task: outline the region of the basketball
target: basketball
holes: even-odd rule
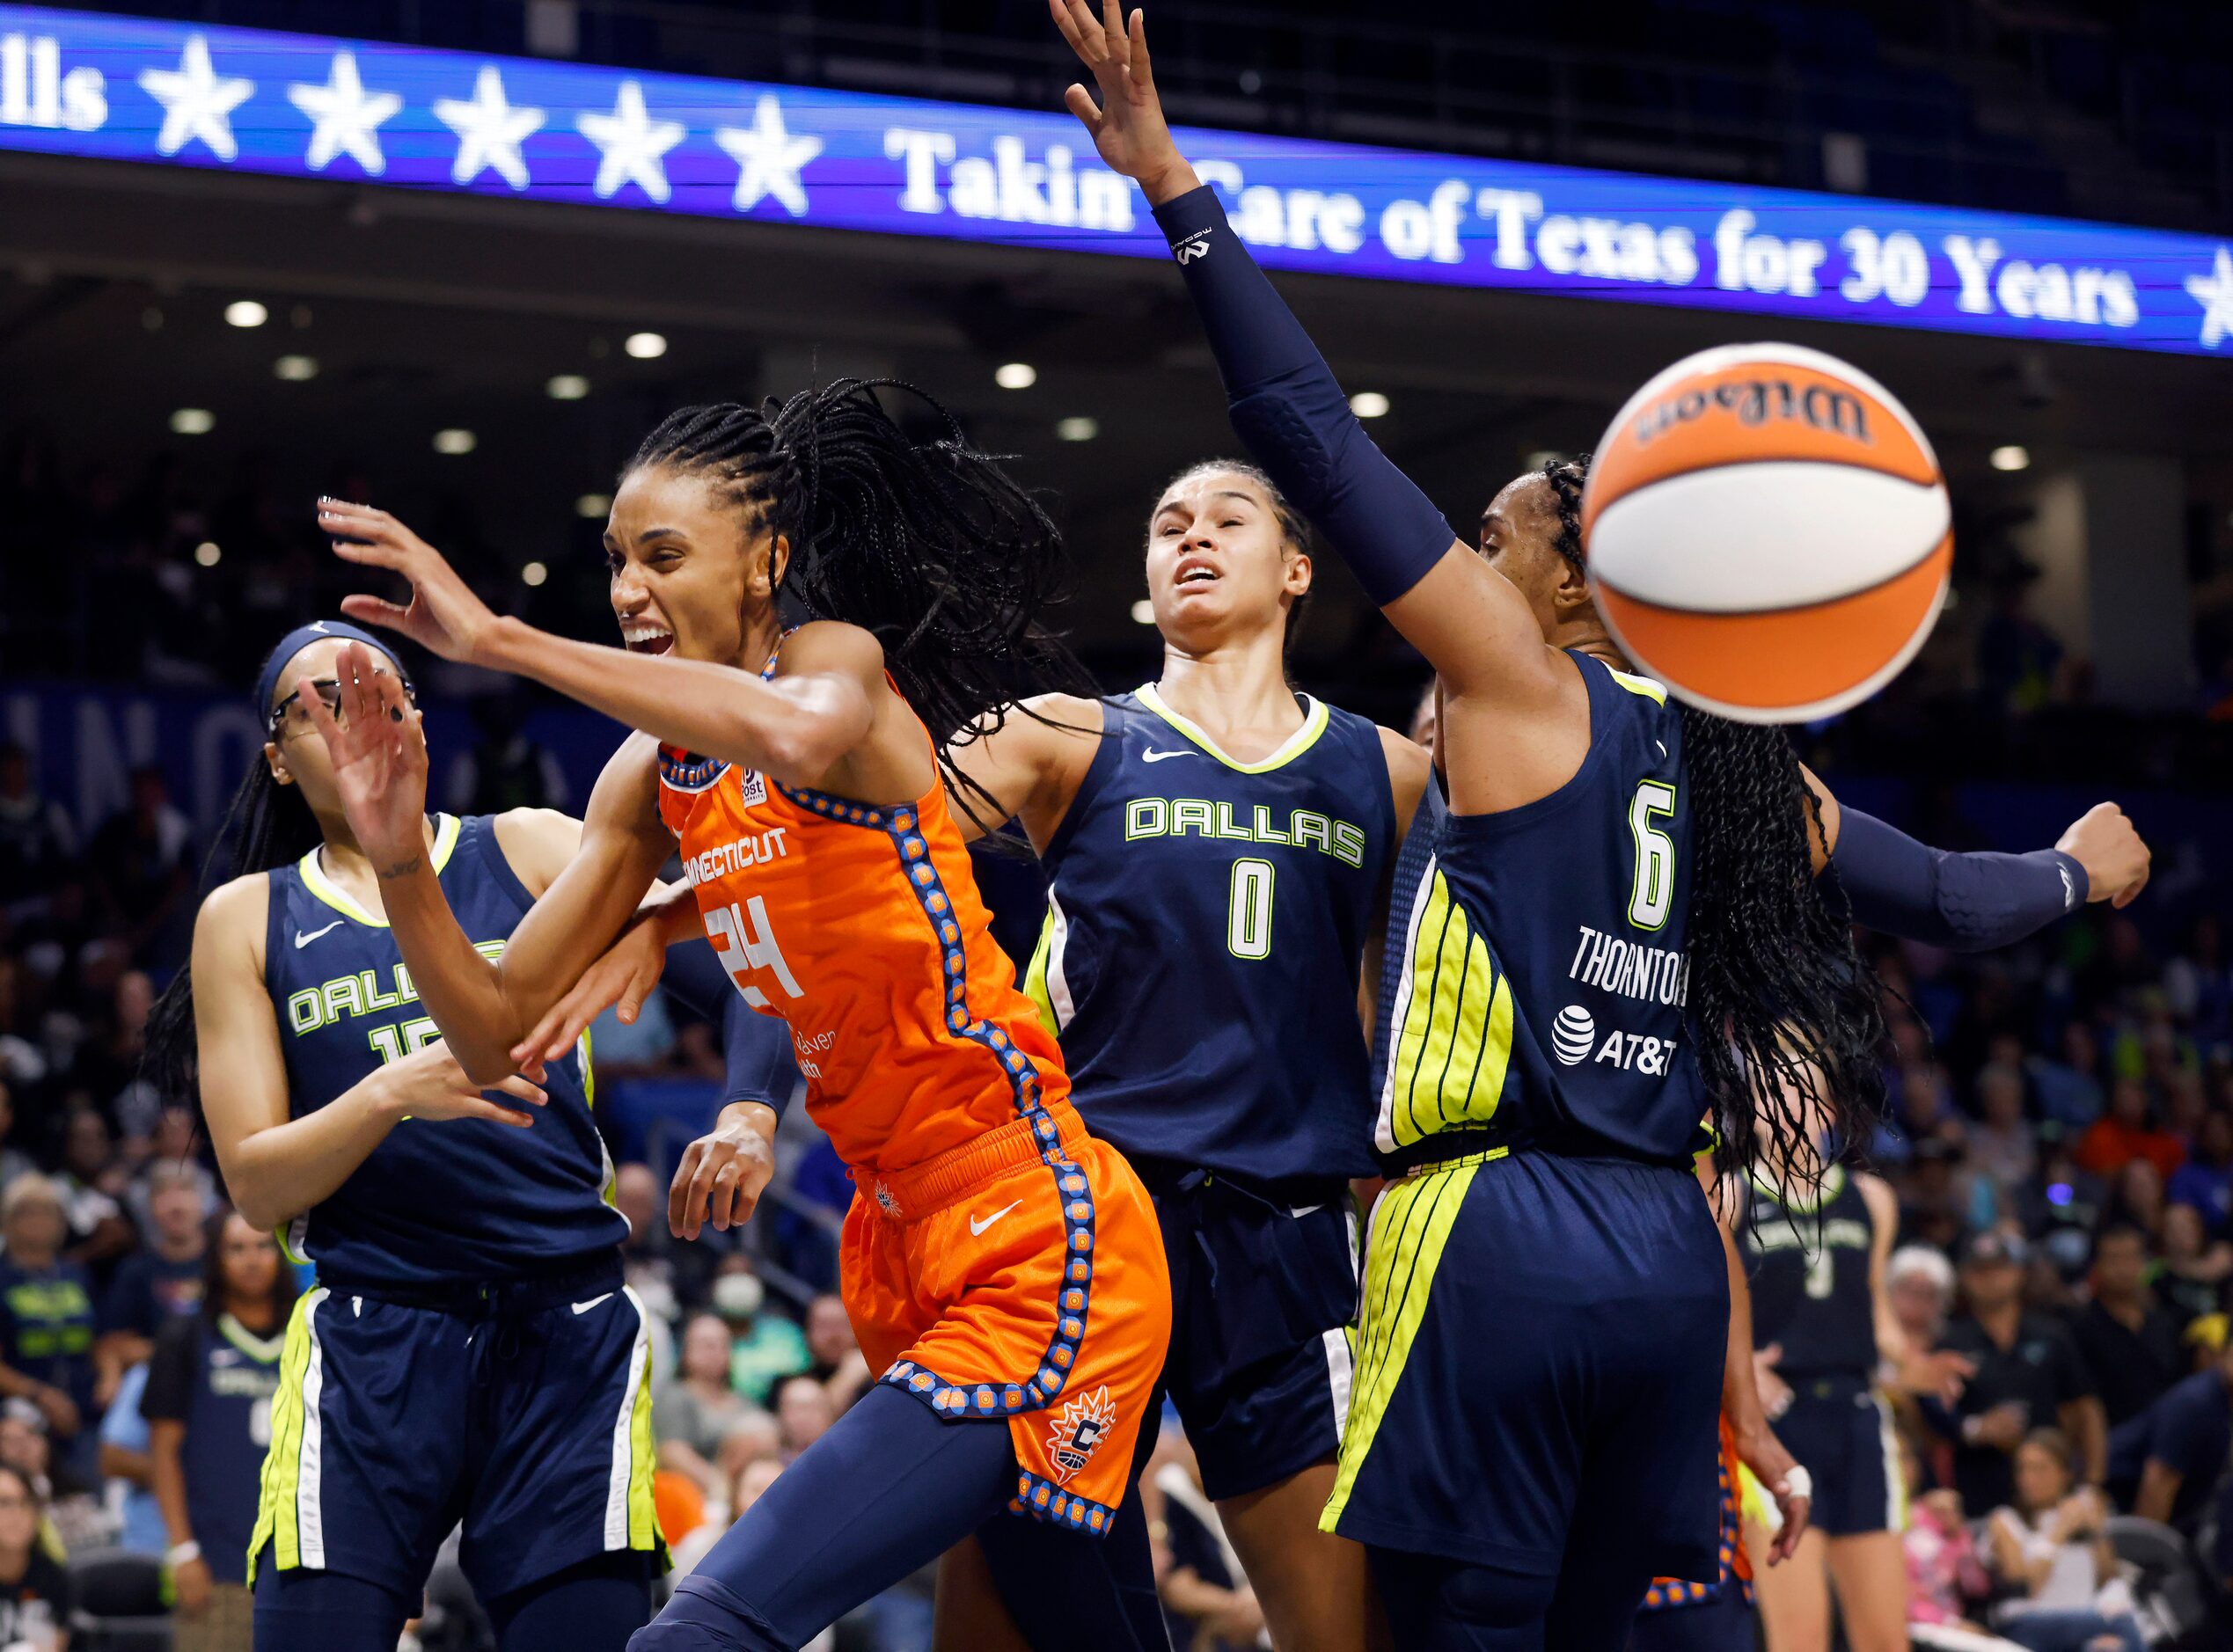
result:
[[[1953,552],[1948,493],[1930,442],[1900,402],[1871,377],[1833,356],[1795,345],[1758,344],[1710,348],[1674,363],[1645,384],[1619,412],[1601,440],[1582,501],[1588,569],[1602,616],[1629,657],[1687,701],[1723,716],[1750,722],[1804,722],[1843,711],[1872,695],[1904,669],[1928,636],[1947,591]]]

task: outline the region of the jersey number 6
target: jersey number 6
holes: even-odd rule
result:
[[[1627,915],[1633,926],[1656,932],[1666,924],[1673,898],[1675,855],[1673,841],[1653,822],[1675,812],[1676,791],[1673,786],[1656,780],[1640,782],[1627,815],[1636,849],[1635,878]]]

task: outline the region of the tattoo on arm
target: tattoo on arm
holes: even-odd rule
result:
[[[423,855],[414,855],[378,868],[377,877],[384,881],[415,874],[423,866]]]

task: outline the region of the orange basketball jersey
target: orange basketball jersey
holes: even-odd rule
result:
[[[847,1165],[861,1172],[913,1167],[1068,1093],[1061,1056],[997,944],[941,785],[917,803],[881,808],[772,784],[758,771],[661,747],[660,813],[679,840],[683,862],[715,952],[749,1005],[786,1020],[809,1091],[809,1109]]]
[[[860,1346],[882,1378],[948,1420],[1006,1422],[1019,1460],[1014,1511],[1099,1534],[1112,1522],[1168,1343],[1168,1277],[1153,1204],[1123,1156],[1088,1135],[1071,1105],[1061,1056],[997,944],[941,785],[914,804],[879,807],[779,786],[743,768],[662,747],[659,809],[677,837],[710,940],[748,1005],[786,1020],[809,1089],[809,1109],[853,1171],[860,1191],[846,1217],[840,1287]]]

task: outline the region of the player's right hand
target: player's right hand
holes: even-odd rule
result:
[[[697,1239],[709,1213],[716,1229],[728,1230],[748,1220],[773,1173],[773,1110],[762,1103],[734,1102],[724,1108],[714,1129],[692,1143],[685,1151],[670,1188],[670,1215],[671,1232],[679,1239]]]
[[[2078,860],[2088,874],[2090,902],[2109,901],[2119,910],[2128,905],[2143,890],[2149,875],[2151,853],[2131,821],[2113,801],[2096,805],[2063,833],[2055,848]]]
[[[1089,0],[1049,0],[1051,13],[1059,31],[1093,75],[1100,93],[1099,103],[1082,84],[1073,84],[1065,91],[1065,106],[1087,127],[1102,159],[1115,171],[1140,182],[1153,205],[1198,186],[1199,181],[1170,135],[1153,80],[1141,11],[1134,10],[1127,25],[1116,0],[1104,0],[1099,17]]]
[[[483,1119],[525,1129],[533,1123],[531,1109],[546,1105],[546,1093],[523,1077],[509,1077],[486,1093],[475,1085],[443,1042],[438,1040],[378,1071],[384,1104],[398,1116],[436,1122],[462,1119]],[[502,1104],[489,1098],[500,1094],[512,1100]]]
[[[625,1024],[633,1025],[647,998],[663,976],[668,945],[659,923],[651,917],[639,915],[567,993],[550,1007],[510,1053],[520,1071],[539,1078],[545,1063],[564,1058],[584,1031],[605,1009],[618,1005],[619,1019]]]
[[[419,711],[408,703],[402,683],[392,672],[376,670],[371,651],[354,640],[344,647],[336,665],[341,708],[337,718],[305,677],[297,680],[297,691],[326,748],[350,829],[381,876],[390,876],[424,859],[428,758]]]
[[[212,1575],[206,1560],[197,1557],[174,1566],[171,1573],[177,1610],[186,1617],[197,1619],[207,1611],[212,1597]]]

